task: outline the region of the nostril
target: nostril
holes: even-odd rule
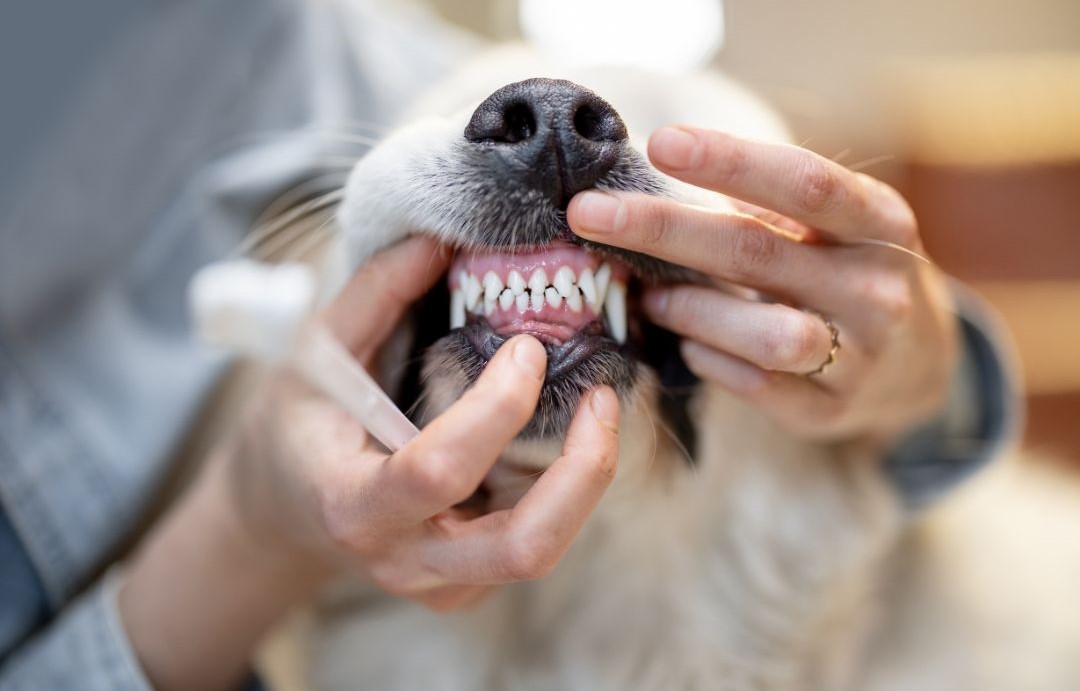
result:
[[[578,108],[573,117],[573,126],[578,135],[588,140],[596,140],[602,138],[600,118],[594,109],[590,106],[586,104]]]
[[[592,142],[611,141],[617,141],[625,139],[627,135],[625,127],[621,119],[613,109],[605,103],[597,103],[587,102],[582,104],[575,110],[572,120],[574,131],[581,137]]]
[[[534,113],[526,103],[514,103],[507,108],[505,114],[505,135],[499,140],[509,143],[515,143],[527,140],[536,132],[537,125]]]

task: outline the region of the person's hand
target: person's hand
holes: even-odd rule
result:
[[[685,337],[681,349],[688,367],[704,380],[714,382],[747,399],[795,433],[822,440],[865,439],[886,445],[939,408],[956,358],[956,324],[941,276],[923,261],[881,243],[923,252],[912,210],[895,190],[868,176],[854,172],[799,147],[751,141],[713,131],[684,127],[658,129],[649,142],[648,155],[660,170],[686,182],[730,196],[735,211],[707,209],[640,194],[588,191],[573,198],[567,212],[572,230],[585,239],[647,253],[703,272],[712,285],[653,286],[644,297],[648,318]],[[814,375],[830,358],[834,336],[826,319],[834,325],[839,346],[833,363]],[[746,288],[770,297],[764,302]],[[859,244],[865,238],[878,244]]]
[[[512,339],[498,351],[473,387],[401,450],[388,456],[345,411],[288,374],[278,378],[234,451],[231,478],[245,524],[283,551],[298,551],[309,564],[356,568],[370,575],[384,589],[442,610],[474,602],[493,584],[543,577],[559,560],[613,478],[616,465],[618,401],[611,388],[590,391],[571,425],[562,455],[513,508],[477,516],[452,508],[472,496],[501,453],[533,415],[545,373],[545,350],[536,339],[525,336]],[[445,271],[446,263],[431,240],[416,238],[382,252],[363,267],[321,318],[369,370],[402,314]]]

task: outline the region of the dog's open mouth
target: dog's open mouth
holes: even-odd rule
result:
[[[603,257],[563,241],[541,249],[510,253],[492,250],[459,254],[449,271],[450,329],[459,329],[480,356],[488,360],[507,339],[518,334],[529,334],[540,340],[548,351],[548,381],[553,381],[565,375],[602,350],[616,351],[626,343],[628,334],[627,299],[628,268],[616,259]]]

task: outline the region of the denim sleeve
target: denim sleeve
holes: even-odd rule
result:
[[[980,302],[962,287],[954,287],[960,309],[958,314],[963,352],[945,408],[939,416],[912,432],[885,458],[885,472],[907,508],[917,510],[935,501],[993,460],[1016,436],[1022,412],[1010,358],[1007,354],[1007,339]]]
[[[6,658],[0,670],[0,691],[39,691],[43,689],[93,691],[150,691],[152,687],[142,672],[120,623],[116,605],[118,578],[116,574],[110,574],[89,591],[70,604],[54,622]]]

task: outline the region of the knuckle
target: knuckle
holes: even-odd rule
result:
[[[741,229],[734,234],[732,254],[737,260],[732,263],[739,278],[745,281],[753,279],[760,276],[761,272],[771,270],[780,256],[781,251],[776,237],[766,230],[754,227]]]
[[[783,309],[782,315],[774,328],[766,331],[764,339],[765,365],[768,369],[794,371],[810,367],[817,357],[819,349],[818,329],[812,318],[787,308],[778,308],[778,312]]]
[[[794,202],[803,212],[814,215],[826,214],[834,209],[842,201],[844,194],[842,182],[837,172],[832,169],[829,165],[815,158],[811,158],[806,162],[795,187]]]
[[[706,158],[706,165],[709,166],[710,174],[717,186],[724,187],[729,187],[737,183],[738,179],[743,177],[748,166],[748,155],[744,146],[734,137],[721,133],[714,133],[707,139]]]
[[[636,213],[637,219],[636,224],[639,228],[641,242],[646,246],[663,246],[669,239],[673,225],[671,217],[664,205],[651,200],[644,203]]]
[[[706,296],[701,290],[692,288],[684,288],[682,289],[674,289],[671,294],[669,306],[669,316],[677,325],[684,326],[695,323],[705,317],[708,310]]]
[[[472,489],[456,458],[451,454],[443,450],[431,450],[421,459],[415,459],[412,465],[412,478],[415,490],[418,495],[440,503],[452,504],[465,500],[471,495]]]
[[[511,536],[504,554],[504,569],[508,578],[513,581],[522,581],[542,579],[550,573],[555,565],[553,550],[542,541],[526,533],[520,533]]]
[[[903,275],[880,275],[868,282],[865,290],[867,301],[871,308],[888,319],[892,323],[897,324],[907,322],[911,317],[914,307],[914,301],[911,284]]]
[[[342,549],[352,551],[357,549],[356,533],[355,526],[351,513],[346,510],[346,503],[338,490],[333,487],[321,487],[316,490],[316,500],[319,518],[323,529],[333,544]]]

